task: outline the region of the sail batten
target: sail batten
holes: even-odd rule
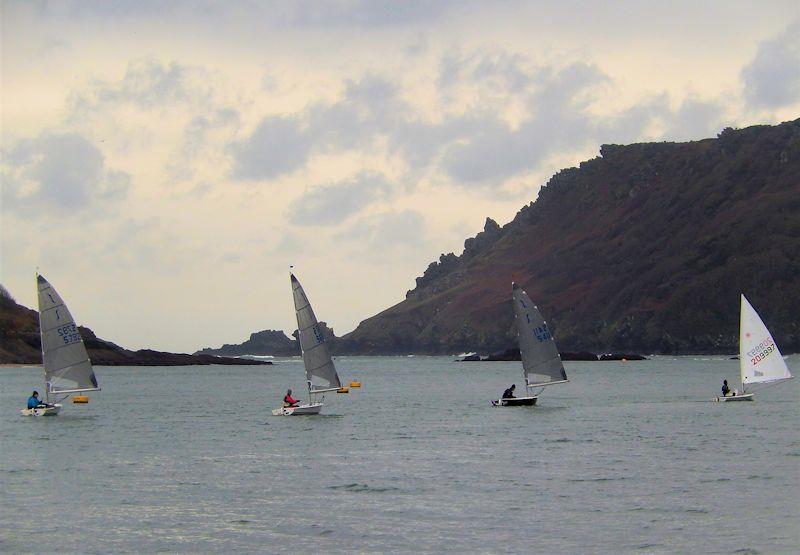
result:
[[[740,357],[740,369],[742,385],[755,384],[765,384],[793,378],[780,351],[772,336],[756,311],[745,297],[741,295],[739,353]]]
[[[513,291],[512,295],[517,324],[518,338],[526,383],[533,383],[539,386],[546,385],[551,383],[567,381],[567,377],[554,340],[547,324],[536,306],[522,289],[515,282],[512,286]]]
[[[82,337],[68,308],[57,292],[43,276],[39,275],[37,278],[40,332],[45,380],[48,392],[58,393],[60,391],[66,392],[74,390],[97,390],[99,387],[87,352]]]
[[[337,389],[341,387],[341,383],[321,329],[308,299],[300,283],[294,275],[290,274],[298,328],[298,332],[303,359],[310,391]]]

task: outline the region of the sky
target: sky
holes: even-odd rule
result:
[[[36,268],[63,296],[77,321],[92,328],[98,336],[128,348],[185,351],[243,341],[255,330],[296,328],[288,272],[292,264],[318,315],[340,335],[353,330],[359,322],[401,301],[428,265],[443,253],[463,251],[463,241],[481,230],[488,216],[505,225],[557,171],[598,155],[600,144],[713,138],[722,128],[775,123],[800,117],[800,4],[793,1],[422,1],[349,0],[249,1],[1,1],[0,282],[24,305],[36,308]]]

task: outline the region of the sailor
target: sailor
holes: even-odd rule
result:
[[[294,407],[298,405],[298,401],[294,400],[292,396],[292,390],[288,389],[286,394],[283,400],[284,404],[284,407]]]
[[[32,395],[28,398],[27,403],[27,409],[34,409],[40,406],[46,406],[41,402],[39,398],[39,394],[37,391],[33,391]]]
[[[515,398],[514,393],[515,388],[515,384],[512,384],[509,388],[505,390],[502,396],[503,399]]]
[[[723,397],[728,396],[731,391],[729,387],[726,379],[723,379],[723,384],[721,389]]]

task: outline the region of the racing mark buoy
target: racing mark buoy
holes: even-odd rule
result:
[[[87,396],[81,395],[79,396],[74,396],[73,399],[73,403],[76,403],[85,404],[89,402],[89,397]]]
[[[361,386],[361,382],[359,381],[351,381],[349,385],[349,387],[354,388],[360,388]]]
[[[337,394],[345,393],[349,393],[349,389],[347,386],[343,386],[336,391]]]

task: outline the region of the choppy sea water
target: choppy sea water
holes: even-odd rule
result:
[[[91,395],[90,405],[66,404],[62,414],[53,418],[24,418],[18,412],[33,388],[42,390],[40,368],[0,367],[0,550],[79,552],[155,551],[200,552],[357,552],[785,553],[800,551],[800,378],[763,391],[753,403],[712,403],[723,378],[736,382],[739,362],[722,358],[660,358],[643,362],[565,363],[572,382],[547,389],[537,407],[494,408],[489,404],[511,383],[522,383],[519,363],[455,363],[448,357],[341,357],[336,362],[343,380],[361,378],[364,387],[347,395],[328,394],[322,417],[271,417],[287,386],[305,389],[300,360],[277,360],[273,367],[95,368],[103,391]],[[800,372],[800,356],[788,361],[795,376]]]

